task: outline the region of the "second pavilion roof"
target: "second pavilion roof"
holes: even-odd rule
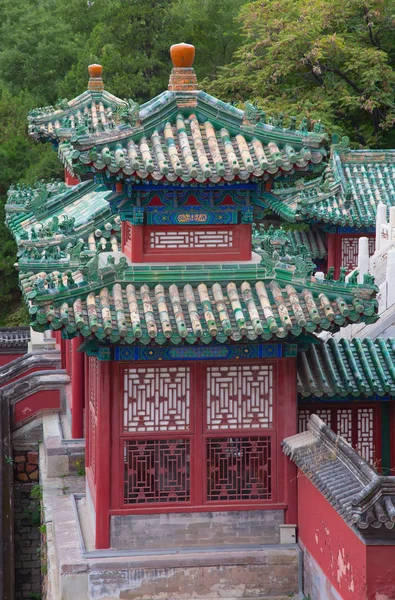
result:
[[[275,189],[273,194],[267,195],[267,202],[272,210],[288,221],[296,221],[319,222],[342,226],[370,227],[375,225],[378,203],[383,202],[388,208],[395,205],[395,150],[340,150],[334,149],[329,163],[322,176],[295,187],[283,189]]]

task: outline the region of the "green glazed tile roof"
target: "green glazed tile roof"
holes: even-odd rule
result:
[[[111,214],[110,205],[106,199],[112,194],[105,186],[97,185],[92,180],[70,187],[60,184],[41,184],[37,187],[17,189],[13,188],[9,191],[6,207],[6,222],[18,245],[18,267],[21,272],[30,271],[38,272],[55,270],[60,271],[78,267],[82,256],[91,257],[99,251],[112,251],[116,252],[120,250],[120,217]]]
[[[243,126],[243,111],[233,117],[234,123],[229,126],[228,119],[221,121],[221,115],[216,122],[208,118],[206,109],[207,97],[201,103],[198,96],[197,105],[190,114],[184,115],[176,105],[163,122],[156,121],[154,128],[147,115],[147,123],[143,122],[134,128],[114,129],[100,136],[82,136],[76,141],[60,143],[59,154],[64,164],[71,170],[75,170],[75,165],[93,167],[95,171],[107,170],[112,174],[122,173],[127,176],[134,176],[139,179],[146,179],[193,182],[247,180],[253,177],[261,178],[266,174],[275,174],[280,171],[307,170],[309,163],[319,164],[327,153],[318,139],[311,145],[307,137],[305,141],[299,132],[289,132],[290,140],[282,139],[283,132],[276,133],[274,128],[266,130],[266,125]]]
[[[344,397],[350,395],[357,397],[369,397],[376,394],[380,396],[395,395],[395,340],[392,338],[385,340],[379,338],[374,341],[368,338],[364,339],[355,338],[351,341],[343,338],[338,343],[331,337],[327,342],[317,345],[310,345],[307,351],[298,354],[298,391],[302,396],[329,397],[337,396]]]
[[[125,106],[125,102],[106,91],[93,91],[87,90],[71,101],[62,100],[55,107],[51,106],[35,109],[30,112],[28,118],[28,130],[30,135],[40,141],[47,140],[56,141],[72,139],[88,129],[92,133],[104,132],[114,127],[116,112],[120,107]]]
[[[275,193],[264,195],[269,207],[287,221],[325,222],[334,225],[346,226],[367,227],[375,225],[377,204],[382,201],[388,207],[395,206],[395,150],[351,150],[340,152],[334,150],[330,161],[321,178],[308,182],[304,187],[272,190]]]
[[[327,255],[327,251],[324,232],[317,228],[312,227],[304,231],[290,230],[286,232],[292,254],[298,254],[302,246],[304,246],[310,254],[313,259],[324,259]],[[263,236],[265,232],[264,223],[257,224],[254,224],[252,242],[254,250],[258,250],[261,245],[263,240]]]
[[[245,180],[281,172],[306,171],[312,165],[320,163],[327,154],[327,135],[318,123],[313,131],[308,131],[305,119],[297,129],[294,119],[287,126],[281,121],[266,118],[262,111],[247,103],[245,112],[196,89],[175,91],[169,89],[141,106],[131,100],[123,101],[103,91],[87,91],[70,102],[62,101],[60,108],[46,107],[32,111],[29,116],[29,133],[37,139],[52,139],[59,142],[59,155],[66,168],[73,172],[107,171],[111,174],[122,174],[140,179],[207,182]]]
[[[250,278],[246,267],[221,269],[221,265],[195,265],[199,268],[159,266],[128,267],[124,270],[111,259],[104,267],[102,262],[96,262],[89,271],[89,264],[72,275],[52,273],[27,274],[21,277],[21,287],[29,306],[33,328],[43,330],[51,326],[57,329],[63,327],[70,333],[80,332],[85,336],[94,336],[101,340],[132,342],[138,340],[147,344],[151,339],[161,344],[167,340],[173,343],[217,340],[223,342],[228,340],[281,338],[324,330],[333,331],[344,325],[362,320],[373,323],[377,318],[377,304],[373,287],[356,286],[329,281],[319,282],[313,278],[303,281],[277,271],[274,276],[261,279],[265,271],[260,266],[250,267]]]

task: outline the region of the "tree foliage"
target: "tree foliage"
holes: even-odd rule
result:
[[[278,111],[291,115],[306,115],[314,120],[321,119],[333,132],[340,131],[349,134],[354,141],[362,145],[385,143],[387,132],[393,127],[395,115],[394,99],[395,91],[394,55],[395,7],[393,0],[307,0],[259,0],[245,5],[239,14],[244,38],[232,63],[222,69],[218,78],[209,86],[212,91],[233,100],[253,99],[268,112]]]

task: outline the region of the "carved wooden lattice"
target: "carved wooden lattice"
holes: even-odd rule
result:
[[[351,271],[357,267],[358,261],[358,255],[359,237],[348,236],[341,236],[341,266],[347,267],[347,271]],[[369,237],[368,240],[369,256],[373,256],[375,249],[375,237]]]
[[[360,453],[367,462],[373,463],[375,458],[374,437],[374,413],[373,408],[360,408],[358,411],[358,433],[357,446]]]
[[[353,440],[352,415],[352,409],[339,409],[337,412],[337,434],[342,436],[348,443],[352,444]]]
[[[141,367],[124,370],[123,421],[123,431],[134,432],[169,431],[189,430],[190,426],[190,367]]]
[[[270,500],[272,492],[271,451],[271,437],[233,437],[231,438],[208,438],[207,443],[207,501],[227,501]]]
[[[197,230],[183,231],[178,230],[172,231],[171,230],[150,232],[149,239],[149,245],[151,249],[187,249],[194,248],[198,249],[207,248],[227,248],[233,246],[233,232],[231,229],[227,230],[208,230],[201,229]]]
[[[222,429],[250,429],[271,427],[273,423],[273,366],[251,365],[238,365],[230,366],[208,367],[207,372],[207,386],[206,407],[207,429],[211,430]]]
[[[346,267],[348,272],[356,268],[358,260],[358,237],[348,237],[342,236],[341,241],[341,266]]]
[[[335,433],[342,436],[350,445],[358,451],[367,462],[373,464],[376,459],[375,434],[374,436],[375,413],[374,408],[369,407],[331,408],[320,408],[312,407],[298,410],[298,426],[299,432],[306,431],[309,416],[313,413],[317,414],[327,425],[333,429]]]
[[[190,498],[190,443],[188,439],[160,440],[136,440],[124,441],[124,504],[171,503],[187,502]]]

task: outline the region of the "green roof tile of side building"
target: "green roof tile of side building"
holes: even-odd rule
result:
[[[355,338],[351,341],[343,338],[338,343],[331,337],[327,342],[316,345],[310,345],[307,351],[298,354],[298,370],[297,387],[300,394],[305,397],[345,397],[351,395],[365,398],[376,395],[383,396],[395,396],[395,340],[392,338],[385,340],[379,338],[375,340]]]
[[[59,142],[59,155],[66,168],[73,172],[100,171],[143,179],[192,182],[214,182],[263,178],[282,172],[307,171],[311,165],[319,164],[327,154],[327,135],[320,124],[316,124],[314,131],[308,131],[305,118],[297,129],[293,119],[286,128],[282,120],[267,119],[263,112],[247,102],[245,112],[199,90],[193,68],[174,67],[170,76],[169,89],[141,106],[132,101],[113,98],[111,106],[104,113],[94,98],[99,92],[89,91],[70,102],[64,102],[59,110],[49,108],[38,109],[30,114],[30,134],[37,138],[53,139]]]
[[[388,207],[395,206],[395,150],[346,150],[340,151],[333,149],[329,164],[321,177],[294,188],[282,189],[274,189],[272,194],[265,195],[266,202],[271,209],[286,220],[293,221],[321,222],[335,225],[346,226],[367,227],[375,225],[377,205],[382,201]]]
[[[92,181],[88,181],[69,188],[63,183],[38,184],[34,187],[14,187],[9,190],[6,207],[6,223],[18,245],[18,268],[20,272],[64,271],[77,268],[84,259],[88,260],[99,251],[120,251],[120,217],[112,214],[107,199],[112,194],[105,186],[96,184]]]

